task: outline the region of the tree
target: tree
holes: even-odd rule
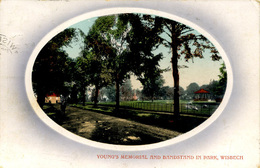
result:
[[[94,54],[96,58],[93,58],[92,66],[95,62],[98,70],[94,73],[97,75],[91,77],[93,78],[99,79],[94,81],[96,88],[96,94],[98,94],[98,90],[102,87],[100,81],[106,78],[106,79],[110,78],[109,82],[114,81],[116,86],[116,108],[118,111],[119,105],[119,99],[120,85],[125,79],[130,77],[128,73],[131,66],[128,66],[127,56],[126,51],[127,53],[127,43],[125,39],[126,36],[129,31],[129,25],[125,22],[123,22],[120,16],[116,15],[112,15],[110,16],[106,16],[100,17],[96,20],[91,29],[86,39],[87,46]],[[97,78],[95,77],[100,76]]]
[[[162,99],[165,100],[167,100],[169,97],[167,93],[167,90],[171,87],[167,86],[164,86],[160,88],[158,96]]]
[[[87,70],[88,64],[87,60],[83,56],[83,51],[81,51],[81,56],[78,57],[73,60],[73,64],[74,64],[71,69],[72,69],[72,75],[71,92],[70,97],[71,95],[70,102],[73,103],[78,103],[79,99],[81,101],[84,106],[87,97],[86,92],[86,87],[90,84],[88,78],[88,74]],[[81,29],[76,29],[77,34],[77,38],[80,39],[81,43],[82,42],[84,41],[81,39],[85,39],[86,35],[84,33]],[[82,45],[81,47],[83,47]],[[84,43],[83,44],[84,46]]]
[[[162,58],[162,53],[154,54],[154,52],[158,47],[160,43],[159,35],[160,31],[157,27],[157,22],[154,22],[153,18],[148,15],[136,14],[127,14],[122,17],[126,17],[129,22],[131,26],[131,29],[126,39],[127,39],[129,46],[129,50],[130,50],[129,54],[131,55],[129,62],[132,67],[132,72],[136,75],[138,80],[142,83],[143,86],[142,95],[148,97],[153,101],[156,94],[159,94],[160,86],[161,88],[164,82],[162,79],[161,73],[166,70],[162,70],[159,65],[159,62]]]
[[[45,101],[45,97],[47,93],[54,92],[57,94],[68,94],[68,88],[64,85],[65,81],[70,82],[71,78],[71,65],[73,62],[70,58],[69,60],[67,53],[61,48],[64,46],[68,46],[72,40],[76,35],[75,29],[70,28],[64,30],[54,37],[42,48],[37,57],[33,66],[32,79],[34,91],[37,95],[37,100],[40,107],[43,107]]]
[[[161,87],[163,86],[164,82],[163,78],[161,77],[163,76],[156,75],[158,74],[152,75],[155,73],[149,73],[151,74],[146,74],[144,79],[140,79],[141,82],[143,86],[142,94],[147,97],[153,102],[155,98],[159,96]]]
[[[128,79],[121,85],[120,90],[120,94],[121,92],[120,96],[122,101],[127,101],[132,100],[134,92],[133,94],[132,86],[131,82],[132,81]]]
[[[79,56],[81,57],[77,57],[76,62],[74,74],[74,79],[75,83],[74,87],[74,91],[79,90],[81,96],[81,100],[83,104],[83,106],[85,105],[86,97],[86,87],[90,84],[89,75],[89,69],[90,63],[85,57],[87,56]]]
[[[184,58],[187,62],[191,59],[193,63],[195,57],[202,58],[205,50],[206,49],[210,50],[212,54],[211,57],[213,61],[218,60],[221,58],[212,43],[209,42],[205,37],[200,34],[196,33],[193,29],[181,23],[165,18],[156,17],[156,19],[159,23],[158,29],[163,31],[164,36],[160,36],[162,44],[166,47],[170,49],[172,55],[171,58],[172,69],[172,73],[174,84],[174,115],[176,119],[179,117],[179,99],[180,95],[179,91],[179,72],[178,68],[180,67],[178,64],[178,59],[184,56]]]
[[[199,88],[202,89],[209,91],[211,95],[211,99],[215,99],[217,97],[218,91],[218,84],[219,82],[215,80],[211,80],[209,84],[207,84],[203,85]]]
[[[143,70],[149,71],[147,70],[156,67],[154,71],[158,76],[157,70],[159,73],[158,65],[158,61],[162,58],[162,54],[154,55],[152,52],[158,42],[157,29],[151,26],[152,22],[146,22],[143,18],[142,22],[140,19],[141,17],[135,14],[122,14],[120,15],[115,15],[99,17],[95,22],[90,31],[86,39],[88,46],[95,55],[99,55],[98,60],[106,60],[108,70],[109,70],[116,87],[116,109],[120,108],[119,107],[120,87],[126,79],[130,78],[130,71],[137,75],[140,79],[144,79],[144,75]],[[149,64],[153,60],[153,65]],[[98,65],[102,65],[101,63]]]
[[[222,99],[222,98],[224,94],[226,89],[227,79],[227,73],[226,68],[224,63],[222,63],[220,69],[219,67],[220,75],[218,75],[219,79],[220,80],[214,80],[210,81],[210,83],[206,85],[201,86],[200,88],[202,88],[209,91],[211,94],[213,99]]]
[[[97,106],[98,98],[98,94],[100,89],[105,86],[112,83],[112,77],[113,69],[111,69],[111,57],[114,57],[115,53],[115,51],[111,45],[105,40],[104,34],[112,28],[114,23],[113,17],[109,16],[105,17],[99,17],[92,26],[88,34],[85,39],[85,47],[83,51],[84,58],[85,57],[88,61],[88,67],[87,67],[89,82],[93,85],[95,86],[94,102],[94,106]]]
[[[169,87],[169,85],[166,89],[166,97],[167,95],[166,99],[171,100],[173,100],[174,94],[174,88],[173,87]]]
[[[193,97],[194,96],[194,92],[198,91],[200,88],[198,84],[194,82],[192,83],[187,86],[186,92],[188,95]]]
[[[185,93],[185,91],[183,87],[179,86],[179,90],[180,96],[184,95]]]
[[[226,67],[224,63],[222,63],[220,69],[219,67],[220,73],[220,75],[218,75],[219,79],[218,88],[218,95],[224,95],[226,89],[227,81],[227,74]]]
[[[116,100],[115,95],[116,92],[115,87],[114,85],[112,85],[102,88],[102,93],[103,91],[104,95],[106,95],[108,99],[108,101],[112,102]]]
[[[136,97],[137,95],[137,100],[143,100],[143,97],[142,93],[140,89],[136,89],[135,91]]]
[[[161,55],[156,55],[158,56],[147,57],[143,57],[143,61],[141,66],[137,69],[135,71],[138,75],[137,79],[142,83],[143,87],[142,94],[147,97],[151,100],[153,101],[155,97],[156,94],[159,94],[159,91],[162,86],[163,86],[164,82],[163,78],[161,74],[164,71],[162,70],[161,70],[158,63],[161,58]]]
[[[125,19],[124,14],[120,15],[106,16],[113,19],[114,23],[113,26],[106,32],[102,34],[104,38],[110,46],[112,46],[113,50],[115,54],[111,55],[109,59],[110,67],[112,70],[113,78],[115,82],[116,90],[116,110],[117,112],[119,108],[120,96],[120,84],[122,84],[124,80],[130,78],[129,72],[131,71],[130,56],[128,53],[129,52],[128,43],[126,38],[131,28],[128,23]],[[106,17],[101,18],[106,20]]]

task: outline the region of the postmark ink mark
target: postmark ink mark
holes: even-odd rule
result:
[[[5,35],[4,34],[0,34],[0,52],[1,50],[0,54],[1,56],[2,51],[6,51],[5,52],[13,54],[14,53],[18,53],[17,48],[13,42]]]

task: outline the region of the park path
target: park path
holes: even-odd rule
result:
[[[92,140],[96,141],[110,144],[133,145],[149,144],[164,141],[175,137],[181,134],[181,133],[174,131],[157,127],[144,124],[124,119],[119,118],[112,116],[86,110],[74,107],[66,107],[66,115],[65,119],[61,124],[61,126],[70,131],[82,137]]]

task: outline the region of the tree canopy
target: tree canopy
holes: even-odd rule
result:
[[[202,59],[206,49],[208,49],[212,53],[211,57],[213,61],[219,60],[221,58],[218,52],[214,46],[209,40],[199,33],[195,33],[194,29],[193,29],[188,26],[178,22],[164,18],[155,16],[155,19],[152,19],[156,25],[157,30],[161,31],[160,41],[162,45],[170,49],[171,53],[172,74],[174,83],[174,114],[176,119],[178,119],[180,106],[179,100],[180,96],[179,89],[179,81],[180,77],[178,68],[179,69],[180,65],[178,64],[178,60],[183,56],[186,61],[192,60],[193,63],[195,58],[197,57]],[[166,36],[162,36],[163,33]],[[150,16],[147,18],[151,18]]]
[[[72,69],[73,65],[71,65],[73,61],[69,58],[67,54],[62,48],[64,46],[68,46],[72,40],[76,37],[76,31],[72,27],[61,32],[50,40],[42,49],[39,53],[35,61],[33,68],[32,76],[33,86],[34,90],[37,95],[37,100],[40,106],[42,107],[44,103],[46,94],[51,92],[55,92],[57,94],[68,94],[68,89],[65,84],[65,82],[70,82],[71,78],[70,76],[73,70]]]
[[[130,100],[132,96],[126,96],[133,93],[129,79],[131,75],[135,75],[141,83],[143,87],[142,96],[148,97],[153,101],[155,97],[174,98],[174,114],[177,119],[179,115],[180,103],[180,96],[185,90],[179,86],[180,77],[179,70],[182,66],[178,64],[179,59],[183,59],[187,62],[196,63],[195,58],[203,58],[206,56],[210,57],[212,61],[217,61],[221,59],[220,55],[212,43],[205,37],[188,26],[173,20],[152,15],[125,13],[98,17],[86,35],[81,30],[77,31],[73,28],[66,29],[50,40],[43,48],[40,52],[35,62],[33,70],[33,81],[35,93],[37,94],[39,105],[43,104],[45,95],[49,92],[54,92],[60,94],[70,94],[77,103],[78,95],[81,95],[82,102],[85,103],[86,95],[86,87],[90,86],[94,86],[93,99],[96,106],[100,90],[108,93],[110,99],[116,101],[116,108],[119,108],[120,95],[122,100]],[[169,62],[172,71],[173,87],[164,87],[164,80],[161,74],[169,69],[161,69],[160,62],[163,58],[162,52],[158,52],[158,48],[163,46],[168,49],[171,54],[171,62]],[[80,56],[75,59],[69,58],[63,47],[70,45],[74,38],[75,40],[78,32],[84,39],[84,44]],[[217,87],[218,94],[224,94],[227,75],[224,63],[220,69],[219,81]],[[194,92],[189,85],[186,92]],[[162,96],[164,92],[168,96]],[[196,85],[197,91],[200,87]],[[206,86],[211,87],[213,84]],[[138,91],[138,95],[142,91]]]

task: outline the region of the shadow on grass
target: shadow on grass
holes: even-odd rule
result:
[[[117,111],[116,112],[114,107],[109,107],[99,106],[94,108],[93,106],[89,105],[85,106],[77,105],[73,105],[73,107],[77,107],[83,109],[92,111],[121,118],[149,125],[151,125],[171,130],[181,132],[179,133],[184,133],[189,131],[200,125],[202,123],[207,119],[207,117],[203,117],[192,115],[182,115],[177,119],[179,120],[174,120],[174,118],[173,114],[166,113],[162,113],[150,112],[139,110],[127,109],[121,108]]]
[[[71,108],[67,108],[66,113],[62,113],[59,104],[47,104],[42,108],[48,116],[54,121],[58,124],[62,126],[69,131],[74,133],[78,135],[94,141],[106,143],[110,144],[131,145],[135,145],[150,144],[160,142],[165,140],[165,137],[157,136],[139,131],[134,128],[128,128],[126,135],[124,131],[124,127],[117,127],[117,124],[113,127],[109,121],[100,122],[96,121],[95,124],[95,128],[91,134],[87,131],[78,131],[81,126],[83,120],[77,119],[81,117],[82,113],[72,113],[77,110]],[[187,132],[191,130],[199,125],[207,119],[206,117],[191,116],[185,115],[181,115],[177,121],[178,122],[174,121],[174,116],[170,113],[166,113],[152,112],[133,109],[127,109],[121,108],[117,111],[115,111],[115,108],[110,106],[99,106],[95,108],[91,105],[84,106],[78,105],[72,105],[75,107],[85,110],[91,111],[97,113],[108,115],[133,121],[144,124],[167,129],[169,130],[176,131],[181,134]],[[70,121],[71,117],[69,114],[73,114],[74,119]],[[65,128],[63,124],[66,124]]]
[[[45,104],[43,107],[43,111],[54,121],[58,124],[62,124],[63,122],[66,118],[65,113],[63,113],[58,107],[60,106],[57,104]]]

